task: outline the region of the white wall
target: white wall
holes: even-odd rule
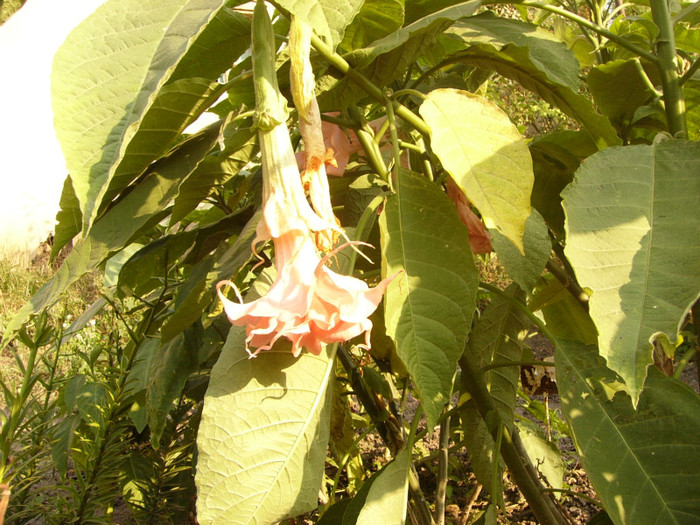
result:
[[[71,29],[106,0],[28,0],[26,4],[0,28],[0,258],[9,258],[20,264],[28,263],[37,247],[53,229],[63,182],[67,173],[63,156],[54,132],[50,93],[50,75],[53,56]]]

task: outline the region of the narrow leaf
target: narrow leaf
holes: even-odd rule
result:
[[[214,129],[194,137],[167,158],[155,164],[151,173],[125,197],[96,222],[90,234],[75,246],[55,275],[23,306],[11,321],[6,329],[1,346],[5,346],[18,332],[31,316],[54,304],[67,287],[92,270],[126,245],[137,235],[159,221],[165,215],[164,211],[176,193],[179,185],[195,168],[212,147],[218,137],[218,130]]]
[[[148,424],[151,430],[151,438],[154,448],[159,448],[160,439],[166,424],[166,419],[174,401],[180,397],[188,377],[197,370],[199,363],[198,357],[201,344],[201,340],[198,341],[196,330],[190,329],[184,334],[161,346],[156,352],[150,367],[149,378],[146,390],[146,413]]]
[[[262,352],[254,359],[250,359],[245,349],[245,328],[233,326],[220,357],[213,369],[198,434],[198,459],[196,481],[198,491],[197,506],[198,521],[203,524],[256,524],[273,523],[315,508],[322,477],[329,429],[330,377],[334,368],[334,346],[317,357],[304,351],[298,359],[292,356],[290,346],[281,340],[271,350]]]
[[[636,409],[620,378],[603,364],[594,347],[560,340],[555,355],[560,396],[566,417],[570,424],[581,460],[608,513],[616,524],[660,523],[667,524],[695,524],[700,513],[700,440],[700,402],[698,397],[687,385],[663,376],[657,369],[651,368]]]
[[[56,54],[52,76],[52,91],[57,135],[61,143],[83,216],[83,227],[86,231],[94,222],[103,198],[125,155],[127,147],[136,134],[157,93],[169,78],[175,67],[204,27],[223,4],[224,0],[177,0],[166,3],[155,0],[108,0],[71,33]],[[142,169],[153,159],[144,158]],[[143,151],[132,151],[132,155],[139,155]],[[106,89],[111,96],[105,96]]]
[[[566,254],[574,267],[581,285],[591,289],[590,314],[598,329],[600,351],[610,368],[623,377],[636,404],[652,357],[651,338],[664,331],[673,342],[685,314],[700,295],[700,215],[688,211],[695,209],[700,191],[700,143],[668,140],[657,144],[607,149],[587,159],[577,172],[574,181],[563,193],[567,235]]]
[[[397,194],[388,199],[380,219],[383,262],[383,272],[387,275],[401,272],[388,287],[385,298],[385,310],[387,333],[397,344],[397,351],[415,383],[427,415],[429,428],[434,425],[444,404],[448,401],[456,369],[456,363],[462,351],[474,311],[478,276],[469,247],[465,228],[459,220],[450,201],[439,187],[416,175],[401,173],[397,181]]]
[[[525,223],[530,215],[530,196],[534,179],[530,154],[524,140],[504,112],[493,103],[481,97],[462,91],[451,89],[439,89],[431,92],[420,108],[420,113],[430,128],[432,147],[445,168],[481,213],[487,227],[497,229],[524,254],[523,239]]]

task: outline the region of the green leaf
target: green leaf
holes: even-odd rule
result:
[[[494,297],[476,322],[470,336],[468,345],[469,359],[473,360],[475,367],[481,368],[493,363],[503,363],[520,361],[522,352],[522,344],[528,325],[522,314],[514,308],[511,302],[500,296]],[[462,413],[462,421],[471,464],[479,482],[490,490],[493,474],[494,440],[474,401],[470,399],[466,404]],[[508,428],[512,428],[520,370],[518,365],[504,367],[498,367],[484,372],[485,382],[496,404],[502,421]],[[504,292],[517,300],[522,300],[525,296],[515,283]],[[501,495],[492,495],[500,499]]]
[[[547,327],[556,337],[583,342],[585,344],[595,344],[598,337],[597,329],[590,316],[578,300],[551,274],[544,274],[538,282],[534,292],[528,305],[531,311],[535,312],[541,310]]]
[[[616,524],[660,523],[693,525],[700,514],[700,446],[700,402],[698,397],[687,385],[665,377],[652,366],[635,410],[621,379],[604,365],[598,356],[595,347],[560,340],[555,354],[560,398],[567,418],[571,426],[582,463],[608,513]]]
[[[448,7],[424,17],[394,32],[379,40],[375,41],[368,47],[351,52],[345,58],[356,67],[366,67],[376,58],[405,44],[412,38],[422,35],[427,32],[433,35],[443,32],[446,28],[453,24],[455,20],[472,15],[480,6],[481,0],[473,0]]]
[[[535,465],[538,473],[546,479],[547,485],[557,489],[563,489],[565,484],[563,478],[565,471],[565,466],[563,462],[561,452],[555,443],[545,439],[544,433],[540,427],[535,423],[526,419],[521,419],[516,422],[520,437],[527,453],[533,465]]]
[[[525,292],[530,293],[534,287],[537,280],[542,273],[550,256],[551,248],[551,243],[548,232],[548,228],[539,212],[533,208],[530,217],[526,220],[523,242],[525,253],[524,257],[512,242],[496,230],[491,230],[493,246],[498,255],[499,260],[506,270],[508,274]]]
[[[68,468],[68,460],[75,436],[76,436],[76,431],[82,420],[80,415],[76,413],[67,417],[59,422],[52,432],[51,449],[51,455],[55,466],[59,473],[62,477],[66,475]]]
[[[149,292],[163,286],[163,280],[170,269],[192,245],[196,236],[197,231],[183,231],[176,234],[162,236],[133,254],[122,267],[118,275],[118,289],[127,295],[144,296]]]
[[[322,479],[329,430],[330,378],[334,369],[334,345],[318,356],[303,352],[298,358],[294,358],[286,341],[279,341],[271,350],[262,352],[254,359],[250,359],[245,349],[245,329],[234,326],[212,371],[198,434],[197,491],[197,517],[201,524],[258,524],[273,523],[315,508]]]
[[[180,221],[198,206],[201,202],[215,191],[216,187],[222,185],[237,175],[240,171],[250,160],[255,148],[257,134],[254,128],[250,127],[239,129],[228,123],[224,123],[223,131],[225,149],[206,158],[203,162],[199,164],[193,176],[188,178],[179,188],[178,196],[175,200],[170,222],[171,226]]]
[[[620,126],[626,126],[634,115],[636,109],[649,101],[654,95],[644,78],[644,72],[638,59],[613,61],[591,68],[587,78],[587,82],[595,103],[602,113],[608,116],[612,121]]]
[[[456,363],[463,350],[474,310],[478,276],[468,244],[465,228],[459,220],[452,204],[439,187],[414,174],[400,173],[396,184],[397,194],[388,198],[380,220],[383,275],[388,276],[400,272],[389,286],[385,295],[385,314],[387,333],[397,344],[397,351],[413,379],[425,410],[429,429],[435,424],[444,404],[449,400],[456,369]]]
[[[688,131],[688,135],[691,140],[700,140],[700,82],[690,80],[683,87],[683,91],[686,108],[686,115]]]
[[[78,26],[67,38],[55,56],[52,77],[52,93],[57,135],[62,146],[77,198],[80,203],[83,217],[83,227],[86,231],[93,225],[113,177],[118,176],[132,180],[168,145],[159,141],[155,149],[147,133],[163,130],[166,126],[149,125],[137,142],[130,148],[159,92],[198,35],[222,5],[225,0],[175,0],[166,4],[156,0],[109,0]],[[190,79],[183,79],[182,83],[169,88],[170,92],[181,90],[201,102],[202,89],[211,89],[210,80],[195,86]],[[179,108],[169,108],[175,116]]]
[[[146,390],[146,414],[149,427],[151,431],[151,441],[156,450],[159,446],[161,437],[166,425],[166,419],[174,401],[178,399],[181,395],[188,377],[199,368],[199,350],[201,346],[201,336],[196,329],[190,328],[178,337],[164,344],[157,350],[150,367],[149,379]]]
[[[575,57],[565,44],[553,36],[550,32],[535,25],[518,20],[497,17],[491,11],[457,21],[446,33],[458,36],[464,41],[472,45],[477,44],[490,44],[498,49],[510,43],[515,47],[527,50],[528,60],[536,70],[543,72],[554,83],[577,90],[579,85],[579,65]]]
[[[186,53],[178,63],[168,82],[183,78],[205,78],[213,81],[230,68],[235,61],[250,47],[251,37],[251,22],[248,17],[228,7],[224,7],[217,12],[190,47]],[[242,3],[243,0],[232,2],[228,0],[226,4]]]
[[[368,47],[351,52],[344,57],[376,86],[385,87],[405,73],[407,68],[418,59],[428,45],[434,42],[435,38],[460,17],[471,15],[478,7],[481,0],[475,0],[452,7],[426,17],[396,31],[381,39],[374,42]],[[344,76],[339,80],[329,75],[318,80],[319,87],[327,86],[328,91],[318,98],[322,110],[336,111],[345,108],[367,96],[366,92],[354,82]]]
[[[696,54],[700,53],[700,28],[696,27],[691,27],[686,23],[679,23],[674,26],[675,42],[677,48],[687,52]]]
[[[345,28],[351,23],[362,7],[363,0],[348,0],[341,2],[334,0],[278,0],[279,5],[294,15],[310,24],[316,33],[320,36],[334,49],[342,41]]]
[[[175,300],[173,313],[162,328],[162,340],[167,341],[174,337],[195,321],[199,319],[212,302],[214,295],[214,287],[220,280],[232,278],[252,256],[251,243],[255,236],[255,230],[261,215],[258,211],[248,222],[232,246],[220,258],[206,257],[194,266],[187,279],[178,290]],[[222,222],[229,219],[225,218]]]
[[[558,238],[564,239],[564,213],[561,203],[561,192],[573,179],[574,173],[580,164],[580,158],[584,158],[594,153],[598,150],[585,132],[563,131],[537,137],[530,142],[529,147],[533,160],[534,182],[531,199],[532,206],[539,211],[549,227]]]
[[[432,147],[444,167],[480,212],[487,227],[497,229],[523,253],[523,238],[525,223],[530,215],[530,195],[534,179],[531,158],[525,142],[504,112],[493,103],[483,98],[464,91],[449,89],[439,89],[431,92],[421,106],[420,113],[430,128]]]
[[[519,83],[582,124],[599,148],[622,143],[607,118],[596,112],[588,98],[578,93],[578,84],[576,80],[579,70],[571,52],[565,45],[553,42],[551,36],[546,36],[528,23],[521,27],[522,22],[495,18],[490,15],[480,15],[454,25],[449,31],[463,40],[465,50],[455,55],[454,60],[492,70]]]
[[[669,140],[658,144],[606,149],[587,159],[577,172],[574,181],[563,193],[567,235],[566,254],[575,269],[580,285],[591,289],[590,314],[598,329],[600,351],[610,368],[623,377],[636,404],[652,357],[651,338],[659,332],[666,332],[672,342],[685,315],[700,293],[700,215],[694,212],[700,191],[700,143]]]
[[[74,191],[70,175],[65,179],[59,205],[61,210],[57,213],[54,239],[51,254],[52,259],[81,231],[82,217],[80,206]]]
[[[92,270],[126,245],[136,236],[161,220],[166,213],[166,208],[176,194],[179,185],[194,169],[215,143],[218,137],[218,129],[213,129],[195,136],[176,150],[167,158],[156,163],[147,177],[127,195],[110,209],[95,224],[89,235],[76,245],[57,272],[19,311],[7,326],[1,347],[4,347],[18,332],[31,316],[54,304],[67,287]]]
[[[405,521],[408,497],[408,485],[410,461],[411,457],[408,449],[403,449],[379,474],[377,479],[370,488],[361,511],[357,519],[357,524],[372,523],[380,523],[388,525],[403,525]]]
[[[339,46],[339,50],[346,52],[363,47],[397,30],[403,25],[404,17],[404,6],[402,0],[365,0],[359,12],[351,24],[347,27],[343,40]]]

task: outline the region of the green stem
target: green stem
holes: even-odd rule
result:
[[[319,38],[314,34],[310,40],[314,48],[334,67],[363,89],[369,95],[377,101],[383,104],[385,103],[385,96],[384,92],[358,71],[352,68],[348,62],[342,57],[333,51]],[[430,131],[427,125],[420,117],[398,102],[393,101],[393,108],[396,114],[414,128],[424,135],[429,136]]]
[[[398,135],[395,116],[392,103],[387,101],[386,107],[391,139],[394,160],[393,171],[395,180],[398,180],[400,164],[400,156],[401,154],[399,146]]]
[[[364,129],[364,118],[357,107],[353,106],[348,109],[349,115],[360,124],[360,128],[356,131],[356,135],[360,143],[363,148],[368,161],[375,173],[388,183],[389,183],[388,169],[374,140],[374,136]]]
[[[562,8],[529,0],[525,0],[515,3],[548,11],[573,21],[584,27],[593,31],[597,34],[604,37],[620,46],[649,61],[656,64],[660,63],[659,58],[645,49],[610,31],[599,26],[583,17]]]
[[[449,444],[450,417],[446,416],[440,424],[440,441],[438,461],[438,477],[436,493],[435,509],[435,513],[437,525],[444,525],[445,521],[445,503],[446,497],[448,476]]]
[[[664,98],[664,102],[670,135],[682,138],[687,137],[687,129],[685,115],[685,107],[683,95],[677,71],[675,38],[667,0],[650,0],[652,18],[659,30],[656,46],[658,57],[657,65],[660,71]]]

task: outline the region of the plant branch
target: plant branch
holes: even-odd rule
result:
[[[575,280],[570,277],[568,273],[557,264],[553,259],[549,259],[546,265],[547,270],[562,284],[581,305],[588,312],[589,304],[589,295],[580,286]]]
[[[386,101],[384,92],[358,71],[350,66],[350,64],[342,57],[333,51],[319,38],[314,34],[311,38],[311,42],[314,48],[334,67],[363,89],[368,94],[378,102],[384,104]],[[429,136],[430,131],[426,123],[421,118],[406,107],[396,101],[392,101],[394,112],[401,118],[414,128],[424,135]]]
[[[540,525],[563,525],[569,523],[550,497],[544,495],[543,487],[539,481],[536,470],[532,465],[524,449],[516,431],[511,432],[504,424],[500,417],[496,405],[487,388],[480,370],[472,360],[468,352],[464,352],[459,361],[462,372],[462,383],[474,400],[481,416],[485,421],[487,417],[494,420],[495,426],[492,437],[496,441],[499,431],[502,432],[502,442],[500,452],[509,470],[510,474],[529,504]]]
[[[650,0],[652,18],[659,30],[656,44],[658,59],[657,65],[660,71],[664,98],[664,103],[669,130],[672,136],[687,137],[687,128],[685,116],[685,107],[683,95],[677,72],[675,38],[667,0]]]

